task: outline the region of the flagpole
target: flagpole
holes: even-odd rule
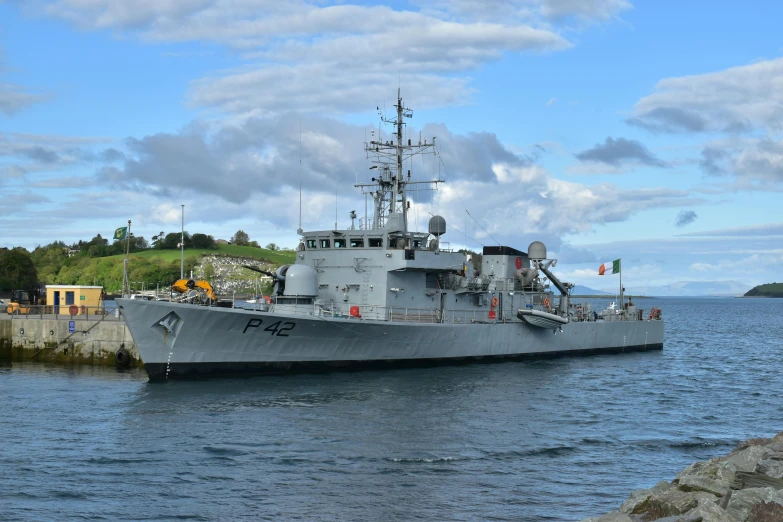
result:
[[[129,218],[128,223],[126,238],[126,257],[124,261],[123,285],[122,292],[123,297],[130,296],[128,275],[129,251],[129,243],[131,228],[131,221]]]
[[[128,223],[128,229],[126,239],[126,259],[128,259],[129,253],[129,243],[131,232],[131,221],[129,218]]]
[[[181,204],[182,210],[182,218],[181,241],[181,272],[180,279],[184,279],[184,208],[185,204]]]
[[[623,310],[625,309],[624,302],[624,295],[622,281],[622,261],[620,257],[619,261],[619,265],[620,287],[620,301],[621,309]]]

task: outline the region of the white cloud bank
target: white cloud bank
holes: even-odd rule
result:
[[[40,0],[28,6],[29,12],[66,20],[82,28],[92,30],[110,29],[121,35],[135,35],[146,41],[165,44],[199,41],[224,45],[245,57],[245,65],[233,70],[215,72],[192,83],[188,97],[194,107],[216,108],[225,113],[266,116],[291,110],[330,113],[363,111],[377,103],[378,92],[389,92],[403,80],[411,103],[420,108],[467,102],[472,92],[467,74],[486,63],[500,59],[507,53],[559,51],[573,45],[556,28],[556,24],[578,19],[582,24],[607,21],[633,6],[625,0],[555,0],[420,2],[418,10],[403,10],[384,5],[362,5],[338,2],[215,0],[143,0],[131,3],[108,0]]]

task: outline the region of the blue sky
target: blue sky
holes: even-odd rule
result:
[[[297,245],[300,128],[305,228],[331,228],[336,211],[345,226],[352,208],[363,214],[364,202],[351,185],[368,170],[362,143],[366,132],[377,126],[376,106],[392,106],[398,85],[414,114],[411,133],[438,137],[441,165],[430,159],[414,165],[414,175],[425,179],[441,169],[448,182],[436,193],[415,196],[415,214],[422,225],[430,213],[442,213],[453,227],[446,239],[454,246],[502,243],[522,249],[533,239],[542,239],[560,259],[559,272],[574,282],[603,289],[616,284],[596,275],[598,264],[623,257],[625,286],[641,288],[683,281],[740,281],[748,285],[783,280],[783,215],[779,203],[783,180],[783,42],[776,25],[783,8],[773,3],[635,2],[620,0],[424,1],[366,3],[247,0],[148,0],[124,3],[107,0],[0,1],[0,246],[35,247],[55,240],[74,241],[108,234],[131,218],[135,233],[146,237],[179,229],[181,204],[185,204],[186,229],[228,239],[240,227],[262,244]]]

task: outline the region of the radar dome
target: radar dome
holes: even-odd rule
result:
[[[540,260],[543,259],[547,259],[547,254],[546,247],[543,242],[538,241],[534,241],[529,245],[528,250],[528,257],[531,259],[536,259]]]
[[[446,220],[441,216],[433,216],[429,221],[429,233],[437,237],[446,233]]]
[[[285,284],[284,295],[289,296],[318,296],[318,276],[316,271],[312,266],[301,264],[295,264],[289,266],[285,274]]]

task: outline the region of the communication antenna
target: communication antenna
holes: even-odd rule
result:
[[[301,120],[300,116],[300,122],[299,151],[299,231],[300,235],[303,232],[302,227],[302,139]]]

